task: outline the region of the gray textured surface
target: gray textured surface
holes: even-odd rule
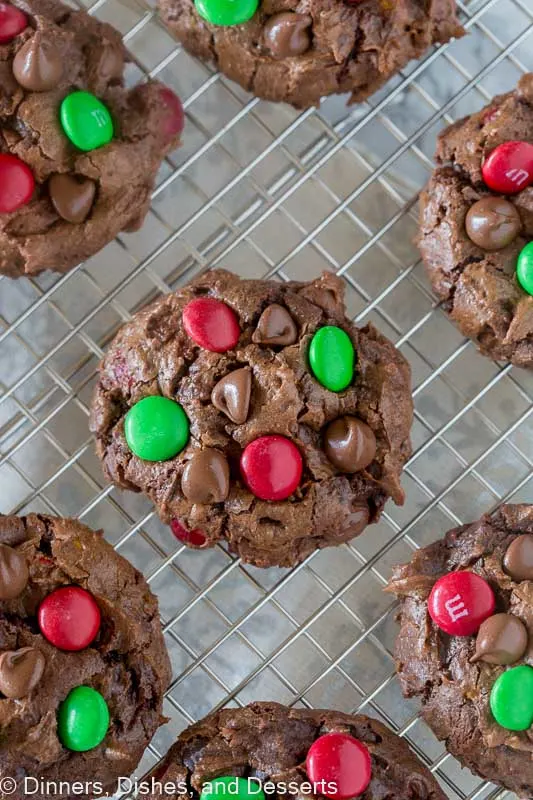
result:
[[[185,102],[188,120],[184,143],[163,166],[150,215],[141,233],[125,236],[69,275],[0,283],[0,511],[34,510],[81,517],[88,525],[104,528],[109,539],[146,574],[159,598],[175,676],[165,707],[171,722],[158,733],[142,765],[151,767],[181,729],[218,705],[264,699],[374,713],[403,734],[434,770],[450,798],[509,797],[460,769],[417,717],[417,704],[404,702],[393,674],[394,607],[381,591],[393,563],[407,559],[412,548],[430,542],[453,525],[474,519],[501,500],[531,501],[533,452],[531,425],[533,374],[500,366],[478,355],[436,308],[412,241],[416,228],[416,193],[430,173],[435,136],[441,126],[484,104],[492,94],[512,88],[523,71],[533,68],[533,0],[478,0],[460,5],[470,36],[426,57],[363,106],[346,109],[342,98],[330,98],[320,109],[299,114],[288,107],[260,103],[185,54],[162,28],[145,0],[84,0],[90,11],[120,27],[137,62],[128,68],[131,82],[153,74],[173,85]],[[413,455],[404,478],[408,501],[402,510],[389,505],[381,523],[351,545],[316,554],[295,571],[243,568],[220,548],[205,554],[185,551],[155,518],[147,501],[115,491],[104,483],[87,430],[88,405],[97,361],[116,327],[148,299],[176,287],[210,264],[218,264],[248,276],[276,275],[280,280],[311,277],[327,267],[345,276],[349,312],[359,320],[372,319],[404,352],[413,366],[416,408]]]

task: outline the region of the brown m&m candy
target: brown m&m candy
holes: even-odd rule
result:
[[[509,665],[520,659],[526,651],[528,643],[528,636],[526,627],[519,618],[511,614],[500,613],[489,617],[481,625],[477,635],[475,655],[471,659],[472,663],[481,660],[494,665]]]
[[[92,180],[79,178],[68,174],[56,174],[51,177],[48,185],[50,198],[59,216],[70,223],[79,224],[85,221],[92,208],[96,192],[96,185]]]
[[[272,304],[265,309],[261,315],[256,328],[252,337],[252,341],[258,344],[284,346],[292,345],[297,341],[298,335],[297,327],[293,319],[287,310],[282,306],[278,304]]]
[[[520,216],[515,206],[511,202],[500,197],[487,197],[478,201],[469,209],[465,223],[468,236],[475,244],[485,250],[490,251],[503,249],[514,241],[520,232],[522,225]]]
[[[507,574],[517,582],[525,580],[533,580],[533,534],[524,534],[517,537],[508,547],[503,560],[503,565]]]
[[[187,499],[194,503],[207,504],[223,502],[228,497],[230,482],[229,465],[224,455],[214,448],[207,448],[196,453],[186,465],[182,477],[181,485],[183,493]]]
[[[15,651],[7,651],[0,654],[0,691],[6,698],[15,699],[25,697],[35,688],[41,679],[45,668],[45,658],[40,651],[32,647],[26,647]]]
[[[263,35],[265,45],[273,56],[280,59],[302,55],[311,47],[311,36],[309,30],[313,20],[310,16],[291,12],[282,12],[272,16],[265,25]]]
[[[252,373],[250,367],[245,367],[233,371],[219,380],[212,391],[211,400],[214,406],[228,417],[233,422],[237,424],[243,424],[248,417],[251,393],[252,381]]]
[[[29,573],[27,563],[23,554],[4,544],[0,544],[0,600],[11,600],[17,597],[23,592],[27,585],[29,578]]]
[[[17,53],[13,62],[13,74],[17,82],[25,89],[36,92],[49,91],[57,86],[63,76],[63,63],[60,55],[52,43],[45,39],[39,31],[33,37],[25,43]]]
[[[327,457],[336,468],[343,472],[354,473],[366,468],[374,459],[376,452],[376,438],[370,427],[360,420],[352,416],[344,416],[335,420],[328,425],[324,433],[324,450]]]

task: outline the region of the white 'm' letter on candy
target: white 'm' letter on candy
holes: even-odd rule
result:
[[[468,616],[469,612],[461,598],[461,594],[457,594],[452,598],[445,603],[445,607],[453,623],[454,622],[463,617]]]
[[[520,186],[529,181],[530,177],[529,173],[523,169],[510,169],[505,175],[518,186]]]

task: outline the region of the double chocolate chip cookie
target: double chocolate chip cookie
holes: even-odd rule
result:
[[[473,339],[484,354],[523,367],[533,367],[533,169],[533,75],[525,75],[515,91],[497,98],[483,110],[450,126],[439,138],[437,157],[438,166],[421,201],[421,231],[419,246],[433,287],[446,311],[464,335]]]
[[[261,566],[293,566],[317,548],[341,544],[360,534],[369,522],[376,522],[388,497],[403,503],[400,474],[409,455],[412,408],[409,367],[400,352],[370,324],[359,330],[344,314],[343,281],[326,272],[320,279],[307,283],[244,280],[219,269],[205,273],[186,288],[163,297],[138,314],[119,331],[101,365],[91,413],[91,428],[97,438],[97,451],[108,478],[122,488],[143,492],[153,501],[163,522],[171,523],[176,536],[190,546],[212,546],[222,539],[246,561]]]
[[[421,697],[423,718],[453,755],[479,775],[504,786],[521,797],[533,797],[533,505],[503,505],[495,512],[474,523],[449,531],[444,539],[416,552],[411,562],[395,569],[388,590],[400,596],[400,630],[396,645],[398,675],[405,695]]]
[[[36,796],[34,780],[99,783],[104,790],[114,790],[117,777],[129,774],[136,767],[147,745],[162,721],[162,698],[170,680],[170,665],[159,622],[158,605],[141,574],[113,550],[103,537],[76,521],[33,514],[25,517],[0,516],[0,774],[15,779],[18,788],[8,796],[18,800],[25,798],[25,778],[32,777],[28,790]],[[56,797],[70,793],[57,790]]]
[[[413,59],[421,57],[431,45],[464,34],[457,20],[455,0],[291,0],[159,0],[159,7],[164,22],[190,52],[205,61],[213,62],[221,72],[261,98],[289,103],[298,108],[318,105],[322,97],[337,93],[350,93],[352,102],[362,102]]]
[[[150,778],[155,790],[149,800],[160,797],[158,784],[168,784],[168,797],[180,798],[182,786],[195,798],[210,799],[264,800],[268,796],[304,799],[318,797],[340,800],[361,796],[368,800],[445,800],[445,796],[433,777],[411,751],[406,743],[375,719],[335,711],[289,708],[273,702],[256,702],[244,708],[218,711],[185,730]]]
[[[152,81],[131,90],[124,87],[123,75],[127,55],[118,32],[82,11],[75,11],[56,0],[14,0],[0,4],[0,272],[13,277],[36,274],[45,269],[63,272],[99,251],[120,232],[139,229],[147,212],[155,179],[163,156],[178,144],[183,125],[183,111],[177,96],[160,84]]]

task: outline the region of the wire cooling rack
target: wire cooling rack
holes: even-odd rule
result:
[[[319,109],[299,113],[286,106],[262,103],[187,55],[158,22],[152,4],[139,0],[84,0],[89,12],[119,27],[134,58],[127,75],[131,83],[150,75],[169,83],[184,99],[188,122],[183,144],[163,165],[150,214],[141,233],[121,236],[101,253],[64,277],[49,273],[33,280],[0,278],[0,510],[8,514],[35,511],[77,516],[92,527],[101,527],[117,549],[143,571],[160,600],[165,635],[173,664],[173,680],[164,705],[170,721],[155,737],[136,775],[155,765],[181,729],[216,707],[270,698],[290,704],[362,711],[379,717],[404,736],[433,771],[450,799],[512,797],[461,769],[417,716],[417,703],[403,701],[393,670],[394,604],[382,591],[393,564],[408,559],[413,548],[429,543],[455,525],[472,520],[501,501],[532,501],[533,439],[531,428],[533,373],[490,362],[463,339],[434,302],[412,240],[416,231],[417,193],[430,174],[436,134],[446,124],[483,106],[495,93],[511,89],[524,71],[533,70],[533,0],[474,0],[458,4],[469,36],[430,53],[363,105],[347,108],[343,98],[328,98]],[[327,268],[344,277],[349,314],[358,322],[372,321],[399,346],[412,364],[416,409],[413,433],[414,452],[403,477],[408,500],[402,509],[388,505],[381,522],[352,543],[316,553],[294,570],[246,568],[220,548],[205,552],[188,552],[157,519],[146,499],[105,485],[88,431],[87,415],[97,362],[119,326],[148,301],[183,284],[209,265],[222,265],[244,276],[307,279]]]

